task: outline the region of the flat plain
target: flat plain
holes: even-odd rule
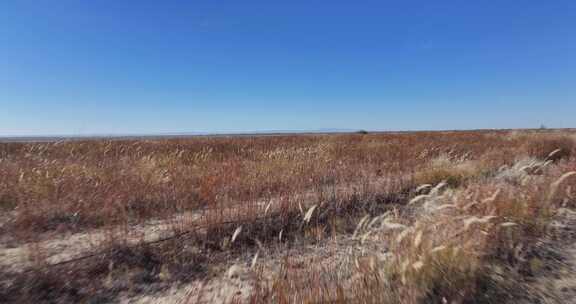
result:
[[[51,139],[30,142],[7,140],[0,143],[0,303],[520,303],[568,303],[576,300],[576,132],[572,130],[482,130],[425,132],[228,136],[75,139],[71,140]]]

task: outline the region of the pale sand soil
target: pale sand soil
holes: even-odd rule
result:
[[[208,303],[225,304],[235,300],[243,303],[247,301],[254,292],[255,285],[257,278],[262,278],[270,284],[280,272],[280,267],[287,267],[283,270],[295,276],[308,276],[314,272],[332,276],[345,285],[350,285],[359,278],[353,271],[368,264],[370,259],[375,257],[385,261],[387,253],[385,247],[377,244],[364,244],[360,245],[359,241],[348,236],[339,236],[319,244],[290,249],[279,247],[267,252],[260,251],[254,269],[251,266],[255,253],[247,254],[235,261],[230,261],[219,275],[206,281],[199,280],[180,286],[175,286],[166,291],[129,298],[120,299],[122,303],[150,304],[155,303],[196,303],[201,304]]]
[[[131,226],[128,231],[118,227],[107,229],[97,229],[86,232],[71,234],[66,234],[58,236],[38,242],[19,244],[15,247],[10,244],[0,244],[0,265],[5,271],[14,272],[18,272],[26,268],[32,264],[34,260],[39,258],[48,264],[54,264],[80,257],[97,251],[101,245],[121,235],[126,236],[128,244],[137,244],[143,242],[150,242],[173,235],[173,220],[153,220],[142,224]]]
[[[576,210],[561,209],[557,218],[551,225],[551,235],[538,244],[542,249],[540,260],[542,261],[541,266],[535,267],[539,269],[534,271],[534,276],[527,279],[519,285],[527,296],[517,302],[524,304],[533,303],[552,303],[556,304],[565,303],[576,303]]]

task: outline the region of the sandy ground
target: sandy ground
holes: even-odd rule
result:
[[[80,233],[56,235],[50,235],[50,238],[38,242],[13,245],[12,242],[4,242],[0,237],[0,266],[13,271],[17,271],[28,266],[32,260],[40,257],[32,257],[31,253],[42,251],[42,259],[51,264],[57,263],[78,257],[93,252],[104,242],[111,241],[119,237],[127,237],[128,244],[136,244],[142,242],[152,242],[164,238],[170,237],[179,231],[198,225],[202,225],[205,218],[205,210],[176,215],[170,219],[156,220],[151,220],[127,227],[114,227],[103,229],[96,229]],[[321,192],[329,195],[334,193],[341,197],[354,193],[361,185],[326,186]],[[252,204],[254,208],[265,210],[270,214],[278,211],[281,206],[281,198],[272,198],[272,199],[259,201]],[[318,191],[309,191],[292,197],[294,201],[301,201],[304,209],[308,208],[318,201]],[[370,181],[369,187],[381,190],[391,186],[391,180],[384,177]],[[243,221],[234,212],[233,206],[229,211],[231,221]],[[0,227],[3,223],[0,217]]]
[[[100,252],[102,245],[120,238],[131,244],[151,242],[170,237],[182,230],[203,222],[204,212],[199,211],[176,215],[169,219],[148,221],[128,227],[115,227],[103,229],[95,229],[81,233],[49,234],[39,241],[32,243],[17,243],[0,239],[0,267],[3,271],[15,273],[25,270],[38,261],[50,265],[67,261]],[[251,293],[255,276],[254,269],[250,268],[254,253],[247,253],[243,260],[231,261],[225,264],[220,274],[205,281],[194,281],[188,284],[176,286],[160,292],[152,291],[135,298],[122,298],[120,302],[131,303],[228,303],[233,299],[246,299]],[[269,248],[259,253],[258,263],[259,275],[272,275],[278,270],[274,268],[282,263],[278,260],[289,255],[299,261],[294,265],[321,264],[329,268],[345,262],[350,263],[350,253],[344,249],[349,248],[350,236],[342,235],[328,245],[300,248],[295,251],[273,252]],[[331,186],[323,189],[324,193],[336,193],[340,196],[353,194],[360,185],[349,185],[345,186]],[[318,201],[318,191],[310,191],[295,197],[297,201],[302,201],[304,211]],[[257,202],[253,206],[263,209],[268,208],[268,212],[273,213],[280,208],[280,197],[269,200]],[[381,178],[372,181],[369,186],[384,189],[390,185],[388,179]]]
[[[339,236],[318,244],[297,248],[276,248],[267,252],[250,253],[228,265],[226,269],[219,275],[207,281],[195,281],[189,284],[173,287],[166,291],[129,298],[122,299],[121,303],[137,303],[141,304],[164,303],[214,303],[219,304],[230,303],[235,300],[241,303],[246,302],[254,292],[256,278],[264,278],[271,283],[281,271],[280,267],[288,267],[283,271],[288,271],[293,275],[309,275],[310,271],[322,269],[322,273],[329,273],[339,277],[340,282],[351,284],[359,278],[355,272],[350,271],[367,263],[367,261],[374,258],[384,260],[388,257],[385,246],[360,245],[360,241],[349,236]],[[258,258],[254,261],[254,255],[258,253]]]
[[[542,249],[539,259],[543,263],[536,263],[532,262],[534,270],[534,277],[527,278],[522,287],[526,293],[527,297],[518,301],[518,303],[526,304],[531,303],[576,303],[576,211],[561,208],[557,218],[551,225],[551,232],[550,239],[544,239],[539,245]]]

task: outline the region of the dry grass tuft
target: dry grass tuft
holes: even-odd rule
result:
[[[560,160],[569,158],[574,152],[576,148],[576,143],[573,138],[566,136],[541,136],[530,140],[527,145],[528,154],[539,159],[546,160],[550,160],[555,162]]]

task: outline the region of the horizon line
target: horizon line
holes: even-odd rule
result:
[[[561,128],[486,128],[464,129],[423,129],[401,130],[388,130],[352,129],[334,129],[330,128],[307,130],[265,130],[243,131],[215,131],[211,132],[207,131],[191,132],[170,132],[148,133],[112,133],[74,134],[56,134],[34,135],[0,135],[0,142],[8,142],[13,141],[18,142],[33,141],[37,140],[44,141],[67,140],[98,139],[139,139],[154,138],[204,137],[215,136],[221,137],[230,136],[251,136],[298,135],[347,134],[363,132],[370,133],[399,133],[422,132],[462,132],[485,131],[512,131],[516,130],[523,131],[567,131],[576,130],[576,128],[570,127],[565,127]]]

